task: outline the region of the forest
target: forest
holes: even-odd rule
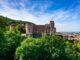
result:
[[[0,16],[0,60],[80,60],[80,42],[76,40],[71,40],[65,39],[60,36],[56,35],[50,35],[42,34],[42,37],[38,38],[37,38],[30,36],[26,37],[22,36],[21,35],[22,30],[19,30],[22,28],[21,24],[25,23],[24,21],[11,19],[6,17]],[[15,23],[17,25],[15,30],[10,31],[9,29],[9,25],[13,23]]]

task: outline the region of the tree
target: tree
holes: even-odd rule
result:
[[[22,42],[20,48],[19,46],[16,50],[16,54],[14,55],[16,55],[16,59],[19,60],[65,60],[63,59],[67,60],[68,60],[68,59],[65,53],[65,42],[61,37],[57,36],[49,36],[44,34],[42,37],[43,38],[35,38],[29,37]]]
[[[7,41],[5,40],[4,33],[2,32],[0,32],[0,60],[7,60],[5,59],[6,55],[6,53],[5,55],[7,48]]]
[[[0,33],[0,60],[13,60],[14,58],[15,53],[16,49],[20,44],[20,42],[25,38],[21,36],[21,34],[14,31],[7,31],[7,33],[6,31],[4,35],[2,31],[2,33]]]

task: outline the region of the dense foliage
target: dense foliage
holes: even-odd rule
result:
[[[1,33],[0,31],[0,60],[13,60],[14,58],[15,53],[16,49],[20,44],[20,42],[25,38],[23,37],[18,33],[17,33],[14,31],[10,32],[8,31],[4,33]]]
[[[67,39],[62,39],[61,37],[57,36],[53,36],[43,35],[42,38],[35,38],[29,37],[22,42],[21,41],[21,46],[16,49],[16,55],[15,56],[16,60],[79,60],[80,58],[79,59],[80,49],[79,50],[80,43],[79,42],[72,40],[74,41],[65,40]],[[78,43],[78,47],[77,45]]]

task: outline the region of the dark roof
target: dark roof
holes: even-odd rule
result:
[[[16,26],[16,24],[11,24],[11,26]]]

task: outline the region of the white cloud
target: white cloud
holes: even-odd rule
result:
[[[58,11],[54,11],[51,13],[44,13],[44,11],[50,6],[48,4],[43,6],[43,8],[41,4],[40,9],[43,9],[39,12],[34,12],[33,10],[34,10],[37,5],[38,4],[34,4],[32,7],[28,8],[25,8],[25,6],[22,2],[18,3],[22,6],[23,9],[17,10],[18,9],[14,9],[10,6],[9,6],[8,2],[5,1],[7,0],[0,0],[0,5],[2,5],[2,8],[0,8],[0,15],[2,15],[13,19],[20,20],[28,21],[38,24],[45,24],[49,22],[49,21],[53,19],[55,21],[57,29],[57,31],[80,31],[80,27],[79,29],[80,25],[80,20],[79,22],[80,16],[80,12],[79,14],[80,8],[79,9],[80,6],[77,7],[70,10],[66,11],[62,9],[56,10]],[[33,11],[33,12],[34,13],[30,13],[29,10]],[[23,0],[21,1],[25,2]]]

